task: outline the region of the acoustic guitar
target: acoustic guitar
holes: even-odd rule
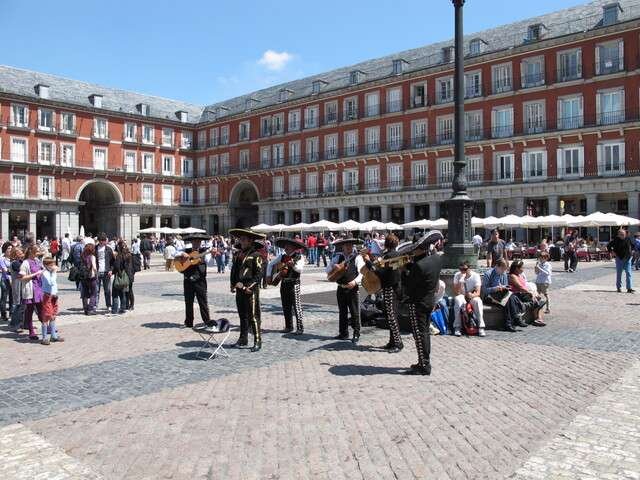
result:
[[[193,266],[199,265],[207,254],[212,253],[208,250],[202,253],[196,252],[192,252],[185,256],[176,257],[174,260],[174,266],[177,271],[181,273]]]
[[[335,265],[331,271],[327,275],[327,280],[330,282],[336,282],[342,278],[346,274],[347,270],[351,263],[355,261],[358,255],[365,254],[369,253],[369,250],[365,248],[360,251],[355,255],[348,260],[349,261],[344,261]]]
[[[277,286],[283,278],[287,276],[290,265],[290,257],[284,255],[281,259],[281,261],[276,264],[274,269],[276,273],[271,277],[269,284],[273,286]]]

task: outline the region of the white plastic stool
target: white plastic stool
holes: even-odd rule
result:
[[[209,360],[220,355],[229,358],[229,355],[224,348],[224,344],[231,334],[230,327],[230,322],[225,318],[217,319],[217,325],[209,327],[204,324],[201,324],[193,328],[200,336],[204,342],[195,356],[199,358],[201,353],[209,348],[215,349],[213,351],[205,360]],[[217,335],[222,336],[222,340],[217,343],[213,343]]]

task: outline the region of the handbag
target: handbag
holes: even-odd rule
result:
[[[115,276],[113,284],[114,289],[120,290],[128,293],[129,287],[129,278],[127,272],[121,269]]]

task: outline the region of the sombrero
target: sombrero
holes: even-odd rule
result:
[[[187,234],[181,238],[185,241],[189,241],[200,240],[200,241],[205,240],[209,240],[210,238],[211,237],[207,234],[203,233],[193,233],[191,234]]]
[[[276,239],[275,240],[275,245],[280,248],[284,248],[287,243],[297,249],[302,249],[306,250],[306,245],[301,241],[296,239],[284,237],[280,237]]]
[[[434,244],[444,239],[443,235],[440,231],[436,230],[431,230],[424,235],[413,242],[409,244],[404,244],[396,250],[402,255],[410,254],[419,248],[428,251],[430,245]]]
[[[266,238],[266,235],[247,229],[235,228],[229,230],[228,234],[236,237],[240,237],[245,236],[254,240],[262,240]]]
[[[363,243],[362,239],[356,238],[341,238],[336,240],[331,244],[336,247],[348,244],[358,245],[362,245]]]

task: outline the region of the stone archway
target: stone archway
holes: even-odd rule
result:
[[[258,224],[259,202],[259,194],[258,189],[254,183],[248,180],[242,180],[233,187],[230,195],[229,204],[230,224],[236,228],[248,228],[254,225]]]
[[[84,228],[85,233],[95,235],[99,233],[106,233],[109,237],[119,235],[119,222],[121,213],[122,197],[120,192],[116,186],[110,182],[102,180],[96,180],[85,183],[79,191],[77,200],[82,204],[79,208],[79,225]]]

